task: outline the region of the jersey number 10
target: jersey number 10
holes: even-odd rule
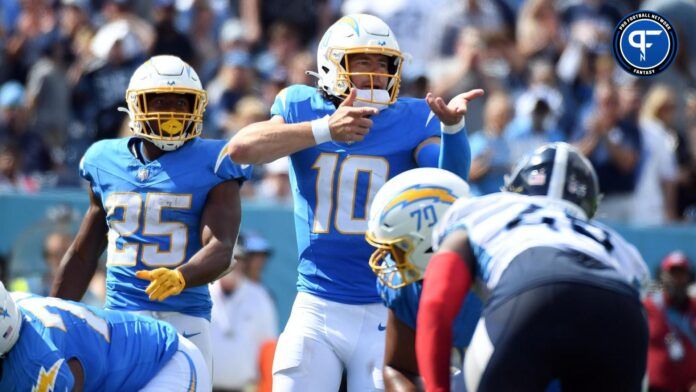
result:
[[[316,185],[316,201],[312,231],[316,233],[330,233],[331,218],[335,210],[334,226],[336,230],[343,234],[362,234],[366,231],[368,214],[373,197],[386,181],[389,169],[388,161],[384,158],[371,156],[357,155],[352,155],[345,158],[337,169],[340,154],[332,153],[321,153],[313,164],[312,169],[317,170]],[[365,195],[364,217],[355,217],[355,212],[358,194]],[[358,189],[358,178],[360,173],[366,173],[369,177],[367,189]],[[334,183],[337,189],[334,193]]]

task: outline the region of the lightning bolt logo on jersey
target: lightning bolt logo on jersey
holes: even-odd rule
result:
[[[380,298],[375,288],[375,278],[367,263],[374,249],[364,240],[370,204],[377,190],[390,178],[404,171],[417,167],[413,150],[427,138],[440,135],[440,123],[423,99],[400,98],[372,118],[373,126],[363,141],[355,144],[328,142],[296,152],[290,156],[290,177],[295,203],[295,224],[299,257],[298,289],[331,301],[351,304],[378,303]],[[281,116],[287,124],[314,120],[333,113],[337,108],[323,97],[316,88],[294,84],[279,93],[271,110],[271,114]]]
[[[149,282],[134,276],[138,269],[174,268],[188,261],[201,247],[199,222],[209,190],[224,181],[234,179],[244,180],[251,175],[251,166],[242,167],[234,163],[226,155],[226,141],[194,138],[177,150],[166,153],[156,160],[144,164],[131,153],[132,144],[140,142],[138,138],[97,141],[85,154],[80,165],[80,175],[89,181],[93,192],[101,201],[107,215],[106,220],[109,227],[107,258],[107,298],[106,305],[107,309],[172,311],[210,319],[211,303],[207,285],[186,288],[182,293],[160,302],[150,301],[144,290]]]
[[[161,370],[178,350],[178,338],[176,330],[167,323],[129,313],[98,309],[75,302],[23,293],[12,293],[13,297],[19,307],[21,316],[21,334],[15,345],[7,354],[2,362],[2,375],[0,381],[0,390],[7,392],[18,391],[55,392],[72,391],[75,381],[67,363],[67,359],[76,358],[84,370],[84,391],[135,391],[141,389]]]

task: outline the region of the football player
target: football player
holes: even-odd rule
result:
[[[279,93],[271,110],[271,120],[248,125],[233,137],[229,152],[235,161],[245,163],[269,162],[283,156],[290,156],[290,177],[295,201],[295,223],[299,257],[298,293],[287,325],[279,340],[274,362],[274,391],[329,391],[338,389],[343,369],[346,369],[348,390],[383,390],[382,373],[384,334],[381,328],[386,321],[386,311],[375,288],[375,279],[367,263],[373,249],[364,240],[369,208],[375,193],[390,178],[406,170],[418,167],[443,167],[466,179],[470,163],[470,153],[464,123],[467,102],[483,94],[483,90],[473,90],[453,98],[449,104],[429,94],[425,99],[398,98],[403,57],[392,31],[381,19],[369,15],[359,14],[342,17],[327,30],[317,48],[318,87],[292,85]]]
[[[422,287],[423,273],[432,254],[431,239],[432,228],[456,199],[469,196],[469,186],[464,180],[448,171],[435,168],[417,168],[402,173],[388,181],[377,193],[371,207],[366,235],[367,241],[377,248],[370,259],[370,266],[378,277],[378,289],[388,310],[388,316],[385,328],[386,340],[383,373],[386,391],[404,391],[422,389],[415,354],[415,337],[416,319]],[[461,365],[462,355],[472,336],[481,312],[481,300],[471,292],[454,320],[455,326],[452,342],[452,354],[458,363],[453,365],[452,390],[462,390]]]
[[[23,293],[8,293],[0,282],[0,306],[3,316],[0,321],[0,390],[8,392],[33,391],[168,391],[211,391],[211,383],[203,356],[196,346],[178,334],[170,324],[147,317],[119,311],[99,309],[75,302]]]
[[[64,257],[52,290],[52,296],[74,300],[82,297],[96,268],[99,256],[107,248],[107,309],[135,311],[169,322],[203,352],[208,365],[212,370],[209,330],[211,302],[207,285],[231,267],[232,253],[240,221],[240,183],[249,176],[251,168],[234,164],[227,155],[225,141],[201,139],[203,114],[207,99],[197,74],[188,64],[173,56],[155,56],[144,63],[133,74],[126,95],[131,130],[135,137],[100,141],[90,147],[80,162],[80,175],[89,181],[90,205],[76,238]]]
[[[428,391],[449,391],[449,354],[453,321],[472,284],[485,295],[485,306],[464,360],[464,377],[468,391],[542,391],[552,379],[559,379],[562,391],[640,391],[646,367],[647,327],[638,292],[649,276],[646,265],[637,250],[614,231],[592,219],[599,200],[598,178],[589,161],[567,143],[555,143],[541,147],[520,162],[506,182],[504,192],[455,202],[435,228],[432,242],[437,251],[426,270],[416,329],[416,350],[419,368]]]

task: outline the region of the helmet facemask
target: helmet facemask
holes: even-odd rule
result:
[[[369,106],[385,107],[394,103],[398,96],[401,80],[401,74],[403,62],[403,56],[399,50],[382,47],[357,47],[348,49],[328,48],[326,56],[336,69],[336,77],[333,86],[329,86],[328,93],[343,99],[347,97],[351,88],[357,88],[351,78],[356,77],[370,77],[370,90],[358,90],[368,92],[364,95],[360,93],[356,98],[356,102],[361,102]],[[359,54],[368,54],[383,55],[388,58],[388,73],[370,72],[355,72],[350,69],[350,57]],[[378,76],[387,78],[386,89],[375,88],[375,80]]]
[[[401,237],[393,240],[385,241],[381,241],[376,238],[368,231],[366,234],[366,241],[371,245],[377,248],[370,257],[369,264],[372,270],[383,284],[391,288],[397,289],[405,286],[422,279],[422,272],[414,263],[410,261],[415,249],[413,242],[408,237]]]
[[[206,91],[179,87],[162,87],[149,89],[128,90],[126,96],[131,119],[130,124],[131,131],[137,136],[147,139],[160,149],[166,151],[172,151],[178,149],[187,141],[200,135],[202,131],[203,115],[207,102],[207,96]],[[190,102],[191,111],[187,113],[172,111],[153,111],[148,108],[147,101],[148,95],[165,93],[184,94]]]

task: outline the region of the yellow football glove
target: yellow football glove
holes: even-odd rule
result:
[[[141,270],[136,272],[136,277],[147,280],[151,282],[145,291],[149,295],[149,299],[152,300],[162,301],[173,295],[177,295],[182,292],[186,285],[184,278],[181,272],[176,269],[158,268],[154,270]]]

